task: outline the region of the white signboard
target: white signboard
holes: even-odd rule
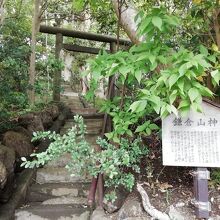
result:
[[[170,115],[162,121],[162,137],[163,159],[163,165],[174,166],[181,166],[204,167],[220,167],[220,110],[219,108],[205,102],[203,102],[202,107],[203,109],[203,113],[199,113],[191,111],[187,117],[185,118],[175,116],[174,114]]]

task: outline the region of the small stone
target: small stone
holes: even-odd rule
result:
[[[190,208],[186,207],[178,207],[180,208],[174,207],[172,204],[169,209],[169,213],[168,213],[170,217],[170,219],[175,220],[193,220],[195,219],[194,210],[193,212]]]
[[[111,194],[113,191],[116,195],[116,198],[114,202],[108,201],[105,199],[104,200],[104,208],[109,214],[110,212],[110,214],[115,212],[121,208],[125,200],[129,193],[123,186],[119,186],[119,187],[115,189],[113,188],[107,188],[107,191],[106,189],[105,194]]]
[[[95,209],[90,218],[90,220],[110,220],[111,218],[105,214],[104,210],[103,209],[98,207],[98,208]]]
[[[119,220],[124,220],[130,218],[136,218],[141,217],[146,219],[147,220],[152,218],[143,210],[142,205],[138,198],[131,195],[129,195],[126,200],[125,202],[119,211],[116,219]]]

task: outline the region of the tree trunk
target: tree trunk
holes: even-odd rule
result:
[[[40,11],[41,1],[39,0],[35,0],[34,3],[34,13],[32,21],[32,27],[31,46],[31,54],[30,58],[29,77],[29,85],[30,87],[28,93],[29,99],[29,103],[33,105],[35,101],[35,92],[34,88],[35,80],[35,70],[36,50],[36,42],[37,32],[39,31],[40,19]]]
[[[136,32],[137,28],[137,24],[135,23],[134,19],[138,12],[137,11],[134,7],[129,5],[129,7],[122,5],[121,8],[121,15],[119,15],[120,11],[119,10],[120,7],[118,3],[120,1],[116,0],[112,0],[113,7],[116,13],[118,18],[120,17],[120,22],[124,30],[127,34],[131,41],[135,44],[137,44],[141,42],[142,41],[141,38],[138,37]]]
[[[218,7],[214,12],[214,20],[213,18],[214,23],[214,27],[216,38],[217,45],[219,50],[220,50],[220,26],[219,22],[218,18],[219,19],[220,10]]]
[[[4,20],[4,13],[5,7],[4,9],[5,0],[0,0],[0,25],[2,25]]]

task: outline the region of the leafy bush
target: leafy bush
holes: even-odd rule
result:
[[[214,183],[215,184],[220,185],[220,170],[218,169],[216,169],[212,171],[211,174],[211,179]]]
[[[132,141],[122,139],[118,146],[112,145],[105,140],[100,138],[97,139],[97,143],[101,146],[102,150],[97,152],[85,139],[86,127],[83,122],[83,118],[80,116],[75,116],[74,118],[76,125],[69,129],[67,133],[62,136],[59,134],[49,132],[51,131],[34,133],[33,141],[47,137],[53,141],[45,152],[39,153],[34,153],[30,156],[34,159],[31,161],[27,161],[27,159],[23,157],[22,167],[29,168],[38,167],[50,161],[58,158],[65,153],[71,153],[71,162],[65,166],[72,174],[70,175],[83,175],[88,174],[95,177],[100,173],[105,175],[106,179],[106,186],[114,186],[123,185],[130,191],[134,185],[135,179],[133,173],[135,172],[139,172],[139,168],[138,163],[140,162],[140,158],[147,154],[147,148],[141,145],[141,140],[137,139]]]
[[[219,52],[211,51],[202,45],[199,45],[195,50],[185,48],[176,39],[177,27],[181,26],[179,18],[169,14],[164,8],[151,8],[146,14],[140,13],[136,18],[139,23],[137,32],[145,39],[140,44],[132,46],[128,51],[119,51],[114,54],[103,53],[98,55],[97,58],[89,61],[89,70],[92,76],[92,85],[97,85],[102,80],[113,76],[117,79],[115,83],[120,90],[119,95],[105,105],[102,110],[109,113],[113,118],[113,122],[114,126],[113,133],[107,134],[108,138],[118,142],[122,136],[134,136],[134,130],[137,134],[144,131],[148,136],[156,125],[146,124],[146,120],[152,119],[159,116],[163,118],[172,113],[176,114],[181,113],[181,115],[186,116],[190,109],[200,112],[202,111],[201,107],[202,97],[213,98],[213,92],[207,87],[206,82],[208,76],[214,87],[218,87],[220,80],[220,69],[218,63]],[[90,86],[89,96],[92,100],[92,89],[96,90],[97,86]],[[140,125],[136,130],[131,128],[137,126],[140,121],[145,124]]]

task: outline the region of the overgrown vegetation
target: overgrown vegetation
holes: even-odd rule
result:
[[[87,73],[93,75],[90,84],[90,90],[86,97],[93,101],[99,82],[113,76],[118,89],[113,100],[107,100],[98,104],[103,112],[109,113],[113,120],[113,131],[105,135],[109,140],[115,142],[115,145],[99,139],[98,143],[102,148],[103,152],[95,152],[84,139],[85,128],[81,118],[75,118],[79,124],[62,137],[58,134],[44,133],[37,133],[34,139],[49,137],[53,142],[45,153],[31,155],[37,160],[23,162],[26,167],[40,166],[47,162],[56,158],[65,152],[72,153],[73,165],[78,165],[79,171],[83,173],[88,173],[96,177],[98,173],[105,173],[108,177],[107,185],[123,184],[130,190],[135,182],[132,173],[123,172],[125,167],[138,171],[137,163],[146,152],[140,145],[140,140],[135,138],[141,136],[149,136],[153,132],[157,133],[160,128],[159,120],[171,113],[186,115],[191,108],[195,111],[202,111],[200,105],[203,97],[213,98],[219,96],[220,67],[219,62],[220,34],[219,29],[219,0],[167,1],[142,0],[133,2],[138,9],[144,9],[135,17],[138,24],[138,34],[142,40],[140,44],[133,46],[126,51],[119,51],[114,54],[103,53],[89,61],[89,68]],[[37,35],[36,55],[37,67],[36,82],[33,87],[38,97],[39,103],[36,102],[34,107],[28,105],[27,92],[30,88],[28,72],[29,65],[31,30],[31,21],[33,1],[8,0],[5,7],[6,15],[3,23],[0,27],[0,95],[1,99],[0,108],[0,121],[45,104],[49,102],[52,87],[51,82],[55,71],[63,69],[63,63],[50,55],[54,48],[54,38]],[[101,0],[86,0],[62,1],[52,0],[43,2],[41,22],[46,20],[51,25],[62,25],[65,19],[68,23],[65,27],[71,27],[77,23],[76,30],[84,22],[89,18],[93,23],[91,27],[92,32],[113,33],[118,33],[118,38],[126,34],[121,28],[113,9],[111,1]],[[81,61],[86,56],[77,56],[81,60],[76,60],[73,70],[77,76],[77,81],[79,76],[77,69],[86,63]],[[130,2],[122,1],[116,1],[129,9]],[[78,41],[65,39],[64,41],[71,43],[78,43]],[[218,181],[219,173],[215,172],[213,176]],[[68,168],[73,168],[71,163]]]
[[[139,35],[144,37],[144,41],[138,45],[134,45],[127,51],[121,51],[110,55],[106,53],[100,55],[95,59],[90,61],[90,70],[92,73],[92,84],[98,85],[99,81],[106,77],[113,76],[117,79],[117,87],[121,88],[120,95],[116,97],[111,101],[107,101],[102,110],[109,113],[113,118],[114,128],[112,132],[107,134],[108,139],[112,139],[116,142],[120,142],[120,138],[124,136],[133,136],[135,132],[150,135],[151,131],[158,128],[153,122],[157,115],[163,118],[172,113],[177,115],[179,111],[184,116],[188,113],[191,107],[195,111],[202,112],[201,105],[202,97],[213,97],[213,92],[209,89],[205,83],[205,77],[210,75],[213,86],[215,87],[219,85],[220,75],[218,60],[219,51],[210,51],[203,44],[194,49],[185,48],[174,38],[177,31],[176,27],[181,26],[180,21],[176,16],[168,14],[166,8],[154,8],[146,15],[140,12],[136,19],[139,20],[138,31]],[[145,122],[141,125],[138,125],[141,121]]]
[[[52,142],[46,151],[41,153],[34,153],[30,156],[34,159],[31,161],[27,161],[27,159],[23,157],[22,167],[29,168],[38,167],[58,158],[68,152],[71,156],[71,162],[65,166],[70,171],[71,175],[82,176],[88,175],[95,177],[99,174],[104,174],[106,178],[105,185],[109,187],[113,185],[116,189],[120,185],[122,185],[131,192],[135,182],[134,173],[140,171],[139,164],[141,157],[145,156],[148,152],[147,147],[142,145],[140,139],[130,140],[122,139],[118,146],[109,143],[105,140],[100,138],[97,139],[97,144],[99,144],[102,150],[100,151],[95,151],[94,147],[89,144],[85,139],[86,127],[83,122],[83,118],[80,116],[75,116],[74,118],[76,125],[69,129],[67,133],[62,136],[59,134],[49,132],[40,132],[34,133],[34,138],[31,140],[34,141],[48,137]]]

